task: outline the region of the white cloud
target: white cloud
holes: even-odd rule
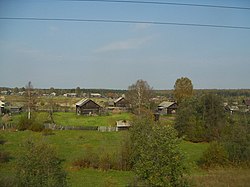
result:
[[[97,49],[95,52],[105,52],[118,51],[134,49],[137,49],[143,46],[153,38],[151,37],[143,37],[145,38],[128,39],[129,40],[119,41],[113,42]]]

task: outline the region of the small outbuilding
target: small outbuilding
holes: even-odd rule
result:
[[[92,100],[87,98],[86,99],[82,99],[82,100],[76,103],[76,113],[79,115],[87,115],[100,114],[102,107],[98,104]]]
[[[114,107],[119,107],[124,108],[128,107],[128,102],[124,97],[120,97],[114,101]]]
[[[116,121],[116,126],[118,131],[121,130],[128,130],[131,126],[130,122],[126,120],[118,120],[120,121]]]
[[[176,102],[164,101],[158,105],[157,113],[158,112],[160,114],[172,114],[176,113],[177,105],[177,103]]]

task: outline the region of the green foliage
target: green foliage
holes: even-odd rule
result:
[[[27,117],[27,114],[24,114],[20,116],[17,126],[17,129],[22,131],[25,130],[31,130],[37,132],[41,132],[44,128],[43,121],[39,118],[37,116],[34,112],[32,116],[29,120]]]
[[[201,101],[200,105],[202,114],[202,118],[204,123],[204,126],[206,130],[206,140],[208,140],[209,141],[218,139],[221,135],[223,127],[226,125],[226,121],[224,109],[221,97],[218,96],[213,94],[205,94],[205,95],[201,97]]]
[[[133,126],[131,129],[132,160],[134,172],[150,186],[185,186],[185,181],[183,176],[186,171],[184,160],[184,156],[180,149],[179,150],[180,139],[177,138],[177,132],[170,126],[166,126],[152,123],[152,119],[145,117],[137,119],[138,120],[134,121]]]
[[[174,96],[177,102],[180,103],[184,100],[191,97],[193,94],[193,86],[192,82],[189,78],[185,77],[180,77],[182,78],[177,79],[174,86]]]
[[[226,117],[224,113],[222,101],[220,97],[216,95],[206,94],[202,96],[197,98],[190,98],[183,101],[179,106],[177,114],[175,126],[180,136],[185,136],[185,139],[195,142],[206,141],[218,140],[221,136],[223,129],[226,124]]]
[[[205,132],[205,128],[201,118],[201,114],[199,113],[198,104],[198,99],[192,98],[188,99],[187,99],[181,103],[180,103],[175,123],[175,127],[178,132],[179,136],[184,136],[186,140],[188,140],[194,142],[200,142],[204,141]]]
[[[17,165],[16,170],[17,186],[34,187],[42,187],[67,186],[66,175],[62,168],[61,164],[61,160],[57,157],[55,152],[53,148],[48,145],[44,143],[36,143],[32,141],[28,141],[23,145],[25,150],[18,158],[16,164]]]
[[[210,168],[220,166],[224,166],[228,164],[228,156],[227,152],[224,147],[220,143],[216,142],[212,142],[207,149],[203,154],[199,161],[198,160],[199,165],[206,168]]]
[[[136,83],[135,83],[128,87],[128,91],[126,95],[126,98],[130,104],[134,113],[140,114],[141,110],[145,108],[146,109],[150,109],[151,105],[151,101],[150,100],[153,96],[153,90],[147,82],[148,81],[141,80],[137,80]]]
[[[234,125],[230,125],[225,129],[223,139],[222,137],[222,142],[229,155],[229,159],[232,163],[237,165],[242,164],[250,164],[250,127],[249,125],[245,125],[235,124]]]
[[[83,157],[79,158],[73,162],[73,166],[81,168],[89,168],[100,169],[104,171],[107,171],[111,169],[115,170],[119,170],[126,171],[131,169],[130,158],[130,145],[128,141],[124,141],[121,143],[121,147],[117,152],[113,152],[107,151],[101,149],[98,153],[93,151],[93,147],[91,146],[87,146],[85,150],[85,153]]]
[[[6,142],[6,141],[1,135],[0,138],[0,163],[4,163],[9,161],[10,159],[11,158],[9,153],[4,150],[4,147],[3,147]]]

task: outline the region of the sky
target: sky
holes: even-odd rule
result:
[[[30,80],[35,88],[78,88],[87,88],[127,89],[129,85],[133,84],[139,79],[145,80],[155,89],[173,89],[176,79],[184,77],[191,79],[195,89],[237,89],[250,88],[250,29],[239,29],[162,25],[139,23],[134,24],[130,23],[77,22],[63,21],[13,20],[0,19],[0,87],[24,87]],[[250,9],[231,9],[199,7],[147,4],[114,3],[53,0],[0,0],[0,18],[13,17],[17,18],[24,17],[40,18],[81,19],[124,20],[187,23],[238,26],[250,27]],[[177,1],[157,0],[162,2],[189,3],[245,7],[250,7],[250,0],[209,0],[181,0]]]

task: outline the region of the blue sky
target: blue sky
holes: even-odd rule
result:
[[[195,88],[250,88],[250,30],[200,27],[175,26],[170,25],[134,24],[104,23],[80,22],[45,21],[10,20],[0,20],[0,86],[16,87],[24,87],[28,81],[32,81],[34,87],[41,88],[74,88],[78,86],[82,88],[100,88],[125,89],[139,79],[145,80],[156,89],[172,89],[177,78],[184,77],[189,77],[192,81]],[[22,17],[55,18],[98,19],[127,20],[173,22],[223,25],[244,26],[250,27],[250,10],[244,10],[162,5],[130,4],[66,1],[54,0],[0,0],[0,17]],[[250,0],[234,0],[206,1],[184,0],[175,2],[250,7]],[[161,2],[174,2],[166,1]]]

